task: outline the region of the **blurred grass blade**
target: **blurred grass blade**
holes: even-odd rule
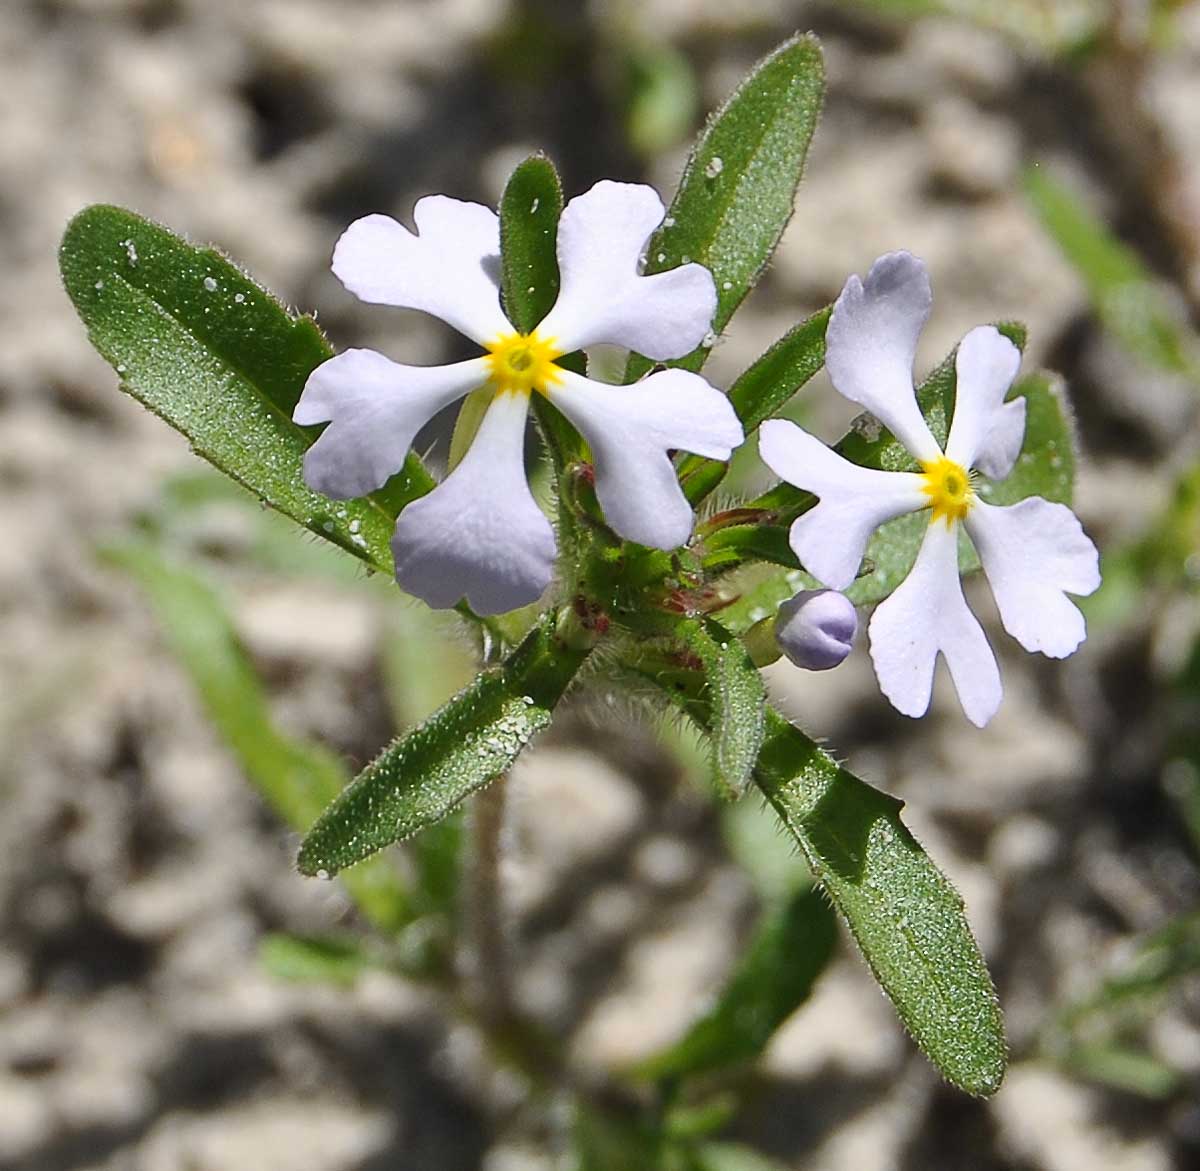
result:
[[[788,1171],[786,1165],[769,1158],[742,1144],[723,1142],[704,1143],[693,1155],[689,1171]]]
[[[1115,1044],[1097,1044],[1071,1049],[1056,1061],[1059,1066],[1076,1077],[1127,1093],[1154,1100],[1170,1098],[1186,1084],[1184,1076],[1150,1053]]]
[[[565,645],[555,634],[555,613],[546,615],[499,667],[485,672],[414,731],[394,742],[373,761],[321,816],[302,844],[297,865],[305,874],[333,874],[443,818],[469,794],[505,772],[530,740],[550,724],[552,711],[589,652]]]
[[[360,500],[335,502],[308,490],[302,481],[302,457],[318,433],[292,423],[291,414],[309,373],[333,354],[312,319],[292,317],[273,297],[213,249],[192,246],[165,229],[123,209],[99,204],[79,213],[67,228],[59,254],[62,278],[95,347],[120,375],[123,388],[189,438],[195,451],[283,513],[378,570],[392,573],[389,544],[396,515],[404,504],[429,490],[433,482],[414,455],[383,490]]]
[[[823,366],[825,351],[825,331],[832,308],[825,308],[794,327],[746,369],[730,388],[729,397],[749,437],[765,419],[777,413]],[[680,480],[688,499],[694,504],[700,501],[720,483],[728,464],[692,455],[683,459],[680,465]]]
[[[790,899],[766,912],[756,934],[714,1007],[691,1027],[679,1042],[643,1063],[635,1070],[639,1076],[660,1081],[704,1073],[756,1060],[781,1024],[809,997],[815,983],[833,955],[837,934],[833,912],[822,894],[813,887],[795,892]]]
[[[342,791],[349,777],[339,760],[319,746],[282,734],[272,721],[264,689],[236,635],[225,608],[215,591],[196,575],[166,561],[150,546],[130,543],[104,549],[104,559],[129,573],[148,595],[171,648],[189,676],[213,724],[252,783],[285,822],[302,833]],[[412,919],[409,896],[396,871],[381,859],[346,876],[346,887],[367,916],[384,929],[396,929]]]
[[[372,964],[371,957],[364,951],[361,941],[350,937],[334,936],[307,936],[273,932],[265,937],[259,945],[259,960],[267,972],[277,979],[303,983],[321,983],[347,986],[353,984],[361,973]]]
[[[901,803],[850,774],[802,732],[768,706],[766,736],[755,773],[756,783],[797,843],[817,880],[846,920],[868,964],[916,1042],[948,1081],[972,1094],[989,1095],[999,1087],[1007,1062],[1003,1023],[992,982],[964,914],[962,899],[900,820]],[[649,654],[625,663],[638,677],[650,680],[705,729],[712,718],[701,675]]]
[[[707,620],[687,620],[679,624],[678,636],[703,665],[711,709],[710,736],[715,781],[726,799],[735,800],[741,797],[752,783],[754,766],[763,740],[766,696],[762,678],[742,643],[717,623]]]
[[[654,159],[685,140],[694,123],[700,96],[696,75],[689,58],[668,42],[639,42],[620,36],[612,47],[618,58],[622,72],[624,111],[626,135],[632,149],[643,158]]]
[[[1063,184],[1041,167],[1030,167],[1023,176],[1026,193],[1042,223],[1086,285],[1092,305],[1102,325],[1133,355],[1157,369],[1200,382],[1200,347],[1181,306],[1174,303],[1131,248],[1125,245]]]
[[[692,152],[664,224],[648,241],[645,273],[654,274],[694,260],[710,269],[716,283],[718,306],[712,329],[719,334],[768,262],[791,215],[807,152],[820,112],[824,88],[824,69],[819,43],[810,35],[791,38],[758,63],[706,126]],[[697,371],[707,359],[709,349],[703,346],[671,365]],[[631,355],[625,380],[632,381],[646,373],[653,363],[639,355]]]

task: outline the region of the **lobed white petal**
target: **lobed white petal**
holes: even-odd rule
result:
[[[761,426],[759,436],[760,455],[770,468],[788,482],[819,497],[819,502],[793,522],[789,542],[805,569],[825,585],[840,591],[854,581],[870,537],[879,525],[898,516],[926,507],[930,501],[921,489],[923,478],[915,473],[884,472],[851,463],[794,424],[781,420],[769,420]]]
[[[528,397],[502,393],[493,400],[465,457],[447,478],[430,493],[407,506],[399,516],[392,544],[398,583],[434,608],[452,608],[463,596],[476,612],[485,615],[505,612],[537,600],[552,578],[556,542],[551,525],[532,497],[524,471],[524,434]]]
[[[374,213],[352,223],[336,243],[332,269],[347,289],[364,301],[420,310],[434,315],[482,345],[511,330],[499,301],[500,257],[499,223],[495,212],[481,205],[437,195],[419,199],[413,211],[416,235],[391,217]]]
[[[918,718],[929,709],[937,654],[943,653],[965,714],[977,727],[983,727],[997,711],[1003,694],[997,663],[980,624],[967,606],[962,590],[957,564],[957,526],[938,521],[930,523],[912,571],[894,593],[877,607],[869,625],[870,651],[882,692],[901,713]]]
[[[1098,551],[1073,513],[1064,505],[1033,496],[1006,508],[976,502],[965,523],[977,550],[997,604],[1004,627],[1027,650],[1040,652],[1052,658],[1064,658],[1075,651],[1087,635],[1084,617],[1066,594],[1088,595],[1100,586]]]
[[[992,326],[981,326],[969,331],[959,345],[956,355],[956,396],[954,414],[946,445],[946,457],[966,468],[977,467],[980,451],[991,441],[987,454],[989,463],[1001,462],[1011,448],[1014,413],[1003,416],[1004,398],[1018,371],[1021,359],[1019,348]],[[1018,437],[1013,461],[1019,452],[1023,430],[1024,412],[1021,408],[1022,435]],[[992,433],[997,424],[1008,429],[992,440]]]
[[[415,367],[398,364],[369,349],[350,349],[324,362],[311,373],[293,413],[294,422],[304,425],[330,423],[304,456],[304,479],[310,488],[334,499],[348,499],[366,494],[380,487],[401,468],[418,431],[437,411],[486,381],[487,369],[480,359],[439,367]]]
[[[924,263],[905,251],[883,255],[873,263],[865,282],[852,274],[836,302],[826,331],[826,366],[835,388],[845,397],[863,406],[880,420],[918,460],[928,462],[942,455],[917,406],[913,385],[913,367],[919,335],[929,315],[932,302],[930,283]]]
[[[991,424],[973,461],[974,467],[991,479],[1002,480],[1010,474],[1022,449],[1026,426],[1026,399],[1022,396],[1005,403],[995,412]]]
[[[560,384],[547,391],[551,401],[587,439],[594,459],[597,496],[609,524],[620,536],[654,548],[674,549],[686,542],[692,531],[693,512],[679,485],[669,451],[677,449],[724,461],[744,439],[742,427],[727,397],[695,373],[667,369],[629,386],[605,385],[566,371]]]
[[[604,180],[568,203],[559,221],[557,244],[561,283],[558,302],[538,328],[540,335],[553,338],[564,352],[599,343],[621,345],[660,362],[679,358],[696,348],[709,332],[718,301],[712,274],[700,264],[689,263],[663,273],[639,277],[638,263],[651,233],[663,219],[665,210],[657,193],[649,186]]]

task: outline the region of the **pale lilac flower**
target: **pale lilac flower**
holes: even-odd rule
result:
[[[529,394],[542,393],[579,429],[591,448],[598,499],[609,524],[620,536],[663,550],[683,545],[692,530],[692,511],[679,487],[669,453],[676,448],[724,461],[744,435],[727,397],[694,373],[666,369],[630,386],[605,385],[568,371],[555,361],[566,353],[599,343],[622,345],[661,362],[681,357],[699,345],[710,328],[717,303],[713,277],[695,262],[652,276],[638,275],[640,253],[665,213],[658,195],[648,186],[603,181],[568,203],[560,220],[557,245],[562,287],[556,304],[532,334],[521,336],[505,318],[499,297],[500,245],[498,216],[486,207],[441,196],[423,197],[414,208],[415,233],[385,215],[370,215],[351,224],[335,247],[332,270],[350,291],[367,302],[422,310],[444,320],[488,351],[478,358],[432,369],[400,365],[371,350],[349,349],[314,370],[293,415],[298,424],[330,423],[305,456],[304,476],[310,487],[338,500],[367,494],[400,469],[419,429],[439,410],[483,385],[494,395],[467,454],[439,486],[402,510],[392,543],[397,581],[434,607],[451,607],[464,597],[480,613],[500,613],[536,600],[551,579],[555,555],[554,530],[530,494],[522,458]]]
[[[957,400],[945,451],[938,446],[917,406],[911,375],[917,340],[931,308],[930,282],[923,263],[900,251],[877,259],[864,282],[852,275],[838,299],[827,330],[827,368],[837,390],[885,424],[921,466],[921,472],[887,472],[855,466],[791,423],[773,420],[762,426],[760,446],[764,460],[785,480],[818,496],[819,502],[794,522],[790,545],[807,570],[828,588],[843,589],[855,579],[870,535],[882,523],[915,510],[929,510],[929,523],[916,561],[906,580],[876,609],[869,626],[871,653],[882,691],[901,713],[917,717],[928,710],[937,655],[943,654],[967,717],[979,727],[987,723],[1000,705],[1002,689],[996,660],[980,625],[966,605],[959,578],[957,550],[960,522],[974,543],[1006,630],[1025,648],[1059,659],[1072,653],[1086,637],[1084,618],[1066,594],[1089,595],[1100,583],[1097,550],[1067,506],[1032,496],[1006,508],[986,504],[975,492],[975,471],[999,480],[1012,470],[1025,434],[1024,400],[1003,401],[1021,362],[1018,348],[991,326],[972,329],[957,348]]]
[[[774,626],[776,641],[784,655],[796,666],[813,671],[827,670],[837,666],[850,654],[857,631],[857,613],[852,602],[837,590],[803,590],[780,606]]]

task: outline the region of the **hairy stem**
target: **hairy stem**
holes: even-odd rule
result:
[[[502,776],[477,795],[471,807],[469,821],[469,854],[465,893],[466,909],[467,988],[482,1017],[494,1026],[513,1020],[516,1015],[513,1005],[509,949],[500,871],[507,790],[507,776]]]

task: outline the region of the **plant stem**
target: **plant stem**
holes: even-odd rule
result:
[[[469,856],[465,890],[466,906],[467,988],[481,1016],[494,1026],[511,1022],[516,1015],[512,999],[510,959],[500,872],[507,789],[506,774],[478,793],[471,807],[469,821]]]

